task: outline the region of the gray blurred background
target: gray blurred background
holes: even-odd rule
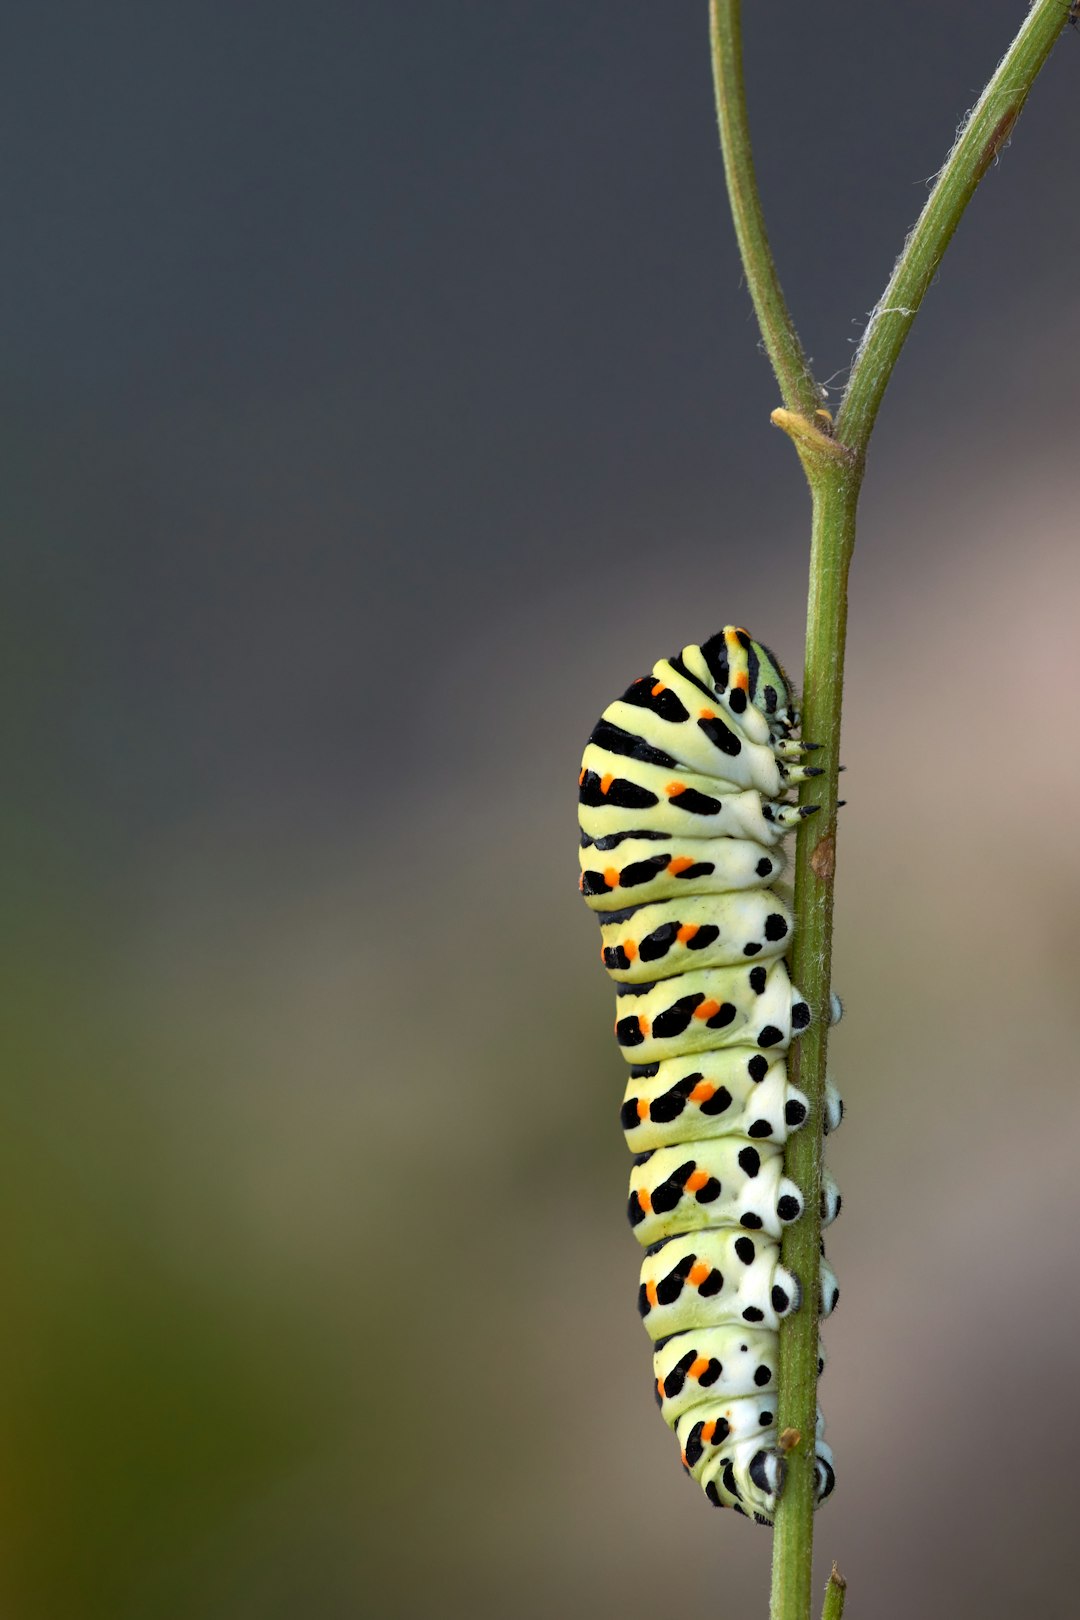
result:
[[[6,722],[4,1000],[10,1053],[0,1144],[5,1313],[0,1333],[0,1612],[14,1620],[258,1620],[763,1615],[770,1540],[688,1484],[651,1400],[616,1112],[623,1084],[595,931],[576,894],[574,778],[582,739],[602,706],[657,657],[735,619],[800,667],[809,515],[795,455],[767,419],[777,401],[740,280],[714,132],[703,0],[458,0],[77,5],[60,1],[10,11],[1,61]],[[1070,731],[1080,679],[1077,428],[1080,36],[1067,32],[933,287],[878,424],[853,571],[836,975],[849,1010],[832,1052],[850,1115],[830,1159],[847,1196],[829,1251],[843,1284],[822,1392],[841,1482],[819,1525],[822,1581],[834,1555],[851,1581],[855,1616],[1072,1616],[1075,1487],[1080,1115],[1074,1036],[1080,861],[1072,831],[1080,773]],[[954,129],[1025,13],[1025,0],[748,2],[748,84],[774,246],[809,350],[834,389]]]

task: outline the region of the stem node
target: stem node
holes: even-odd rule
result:
[[[852,454],[832,436],[831,421],[826,412],[815,412],[812,417],[779,406],[771,412],[770,421],[792,439],[809,473],[811,464],[822,461],[841,464],[850,463]],[[824,430],[827,423],[829,431]]]

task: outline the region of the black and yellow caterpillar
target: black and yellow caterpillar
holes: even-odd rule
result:
[[[665,1420],[677,1433],[684,1465],[712,1500],[770,1524],[786,1471],[776,1426],[778,1324],[803,1303],[799,1279],[779,1263],[781,1231],[803,1213],[803,1196],[783,1172],[783,1143],[808,1118],[807,1098],[788,1082],[785,1057],[790,1041],[810,1024],[810,1008],[789,979],[785,956],[791,938],[792,913],[777,886],[784,872],[783,837],[818,807],[787,803],[789,788],[821,770],[799,763],[813,747],[792,737],[799,720],[791,687],[775,655],[740,628],[725,630],[658,663],[603,712],[586,745],[579,780],[581,892],[600,917],[603,961],[617,988],[616,1038],[631,1067],[621,1119],[634,1160],[629,1197],[629,1222],[646,1250],[637,1304],[655,1348],[656,1393]],[[817,1500],[830,1495],[836,1479],[819,1414],[816,1459]],[[822,1262],[820,1315],[828,1315],[839,1297],[834,1275]],[[822,1195],[823,1221],[836,1218],[839,1192],[826,1175]],[[839,1125],[843,1105],[830,1085],[824,1129]]]

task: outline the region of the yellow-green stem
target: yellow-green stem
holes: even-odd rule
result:
[[[710,31],[717,113],[728,196],[743,266],[754,265],[747,280],[763,340],[786,407],[810,417],[821,400],[785,300],[769,244],[754,169],[744,87],[741,24],[741,0],[710,0]]]
[[[810,1099],[810,1118],[788,1142],[786,1170],[803,1191],[807,1214],[784,1233],[781,1259],[803,1282],[804,1307],[780,1325],[779,1432],[796,1430],[801,1438],[788,1454],[788,1476],[775,1516],[772,1600],[772,1614],[778,1620],[808,1615],[811,1597],[815,1440],[817,1396],[820,1200],[822,1165],[822,1115],[829,1022],[833,900],[836,843],[838,763],[847,609],[847,583],[861,474],[859,469],[835,463],[812,471],[813,515],[802,736],[822,746],[815,757],[827,774],[803,785],[802,799],[822,807],[799,828],[796,850],[797,926],[791,960],[792,978],[811,1006],[813,1022],[789,1053],[789,1077]]]

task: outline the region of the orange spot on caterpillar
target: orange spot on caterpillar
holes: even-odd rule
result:
[[[689,1466],[685,1450],[680,1452],[683,1467],[689,1472]]]
[[[583,783],[585,778],[586,772],[585,768],[583,767],[579,774],[578,783],[580,787]]]
[[[749,679],[747,671],[740,671],[734,678],[733,685],[742,691],[747,692],[749,687]]]
[[[637,1196],[639,1205],[643,1211],[647,1214],[652,1212],[651,1199],[650,1195],[647,1189],[638,1189]]]
[[[666,1394],[663,1380],[657,1380],[657,1390],[658,1394],[662,1400],[666,1398]]]
[[[583,892],[584,884],[584,872],[579,877],[578,881],[578,885],[579,891]]]
[[[693,1286],[698,1287],[704,1282],[709,1275],[710,1269],[705,1263],[698,1261],[692,1268],[688,1275],[688,1279]]]
[[[686,924],[679,928],[676,936],[678,941],[682,943],[687,943],[694,938],[699,931],[699,925]]]
[[[673,797],[683,793],[686,789],[686,784],[677,780],[665,784],[665,792],[669,797]]]
[[[696,1103],[701,1103],[710,1100],[715,1093],[716,1088],[713,1083],[703,1080],[698,1083],[689,1094],[690,1100]]]
[[[655,697],[658,696],[667,689],[664,683],[660,682],[656,682],[651,689],[651,695]]]
[[[651,1032],[651,1028],[649,1022],[643,1015],[638,1015],[638,1022],[639,1028],[643,1037],[648,1038]]]
[[[639,1098],[636,1103],[637,1114],[639,1120],[643,1120],[647,1118],[649,1113],[649,1103],[647,1099]]]
[[[694,1010],[693,1017],[702,1020],[706,1020],[714,1016],[719,1012],[721,1004],[713,1000],[707,1000]]]
[[[704,708],[699,711],[699,718],[703,720],[710,720],[716,718],[716,711],[709,708]]]
[[[600,791],[603,796],[607,794],[614,780],[614,775],[611,773],[607,773],[601,778],[600,785]]]
[[[646,1296],[650,1304],[654,1309],[657,1305],[657,1291],[655,1281],[650,1280],[646,1286]]]
[[[609,889],[616,889],[619,885],[619,871],[615,868],[606,868],[603,873],[604,881]]]
[[[682,872],[694,864],[691,858],[683,856],[679,856],[672,859],[668,864],[666,869],[669,874],[673,876],[677,876]]]
[[[692,1364],[687,1375],[697,1381],[708,1368],[710,1364],[708,1358],[698,1357]]]
[[[716,1421],[712,1420],[705,1424],[701,1433],[701,1439],[704,1444],[712,1444],[716,1428]]]
[[[687,1191],[692,1192],[697,1192],[708,1183],[709,1177],[707,1173],[700,1170],[695,1170],[687,1180],[685,1186]]]
[[[638,947],[635,941],[629,940],[623,943],[623,950],[625,955],[630,962],[637,958],[638,951]]]

